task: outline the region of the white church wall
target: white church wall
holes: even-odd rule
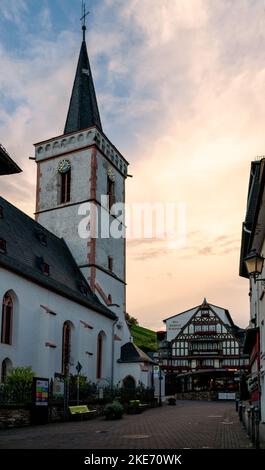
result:
[[[120,363],[119,365],[117,377],[116,382],[119,386],[122,386],[123,379],[128,375],[133,377],[137,386],[142,384],[146,387],[151,387],[152,383],[152,365],[147,365],[149,366],[144,367],[142,363]],[[143,366],[146,370],[142,370]]]
[[[91,382],[96,382],[97,336],[102,330],[107,335],[103,353],[103,371],[105,378],[111,379],[112,321],[107,318],[55,293],[49,291],[19,276],[0,268],[0,300],[7,291],[13,290],[17,298],[14,315],[14,340],[11,346],[0,344],[0,361],[9,358],[14,366],[32,366],[35,374],[52,378],[55,372],[61,372],[62,343],[62,332],[64,321],[70,321],[73,325],[71,355],[72,361],[70,373],[76,374],[75,368],[78,361],[83,365],[82,374],[86,375]],[[56,315],[48,314],[41,305],[56,313]],[[93,327],[93,329],[85,328],[81,321]],[[46,342],[57,347],[47,347]]]

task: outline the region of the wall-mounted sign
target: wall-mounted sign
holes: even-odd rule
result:
[[[64,379],[60,377],[55,377],[53,383],[53,397],[57,398],[61,398],[64,397]]]

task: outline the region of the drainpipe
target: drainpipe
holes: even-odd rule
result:
[[[113,322],[112,329],[112,349],[111,366],[111,389],[113,389],[114,385],[114,366],[115,348],[115,333],[114,335],[115,327],[116,325],[119,320],[119,318],[118,318]]]

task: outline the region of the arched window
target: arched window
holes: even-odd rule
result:
[[[103,360],[103,351],[104,337],[105,335],[103,331],[98,334],[97,343],[97,372],[96,370],[97,375],[97,379],[98,379],[102,378]]]
[[[62,348],[62,372],[65,376],[67,374],[70,361],[71,345],[71,330],[72,326],[70,321],[66,321],[63,326]]]
[[[112,205],[115,204],[115,181],[111,178],[108,175],[107,182],[107,195],[109,199],[108,200],[109,205],[109,209],[111,209]]]
[[[11,363],[10,359],[6,358],[7,359],[3,360],[1,367],[1,382],[4,383],[6,379],[7,375],[8,375],[12,368],[12,361]]]
[[[1,341],[2,343],[11,345],[12,343],[12,334],[13,312],[13,302],[11,297],[9,293],[6,293],[3,299],[2,308],[2,312],[1,333]]]
[[[60,200],[61,204],[66,203],[70,201],[71,191],[71,169],[70,169],[64,173],[61,174],[61,195]]]

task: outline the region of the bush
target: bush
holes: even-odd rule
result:
[[[79,379],[79,397],[80,401],[92,401],[96,399],[96,395],[97,391],[96,386],[94,383],[87,381],[87,377],[80,374]],[[69,378],[69,396],[70,400],[76,400],[77,396],[77,383],[78,377],[77,375],[73,375],[71,374]]]
[[[31,367],[18,367],[12,369],[6,379],[5,383],[1,385],[0,398],[1,403],[10,404],[25,404],[31,402],[32,396],[32,390],[33,380],[34,374]]]
[[[121,419],[123,415],[124,411],[123,407],[119,402],[115,401],[114,402],[107,405],[104,409],[104,414],[106,419]]]
[[[142,412],[142,410],[140,406],[140,400],[131,400],[128,405],[127,410],[128,414],[138,414]]]
[[[168,397],[168,405],[176,405],[176,399],[174,397],[170,397],[169,399]]]

